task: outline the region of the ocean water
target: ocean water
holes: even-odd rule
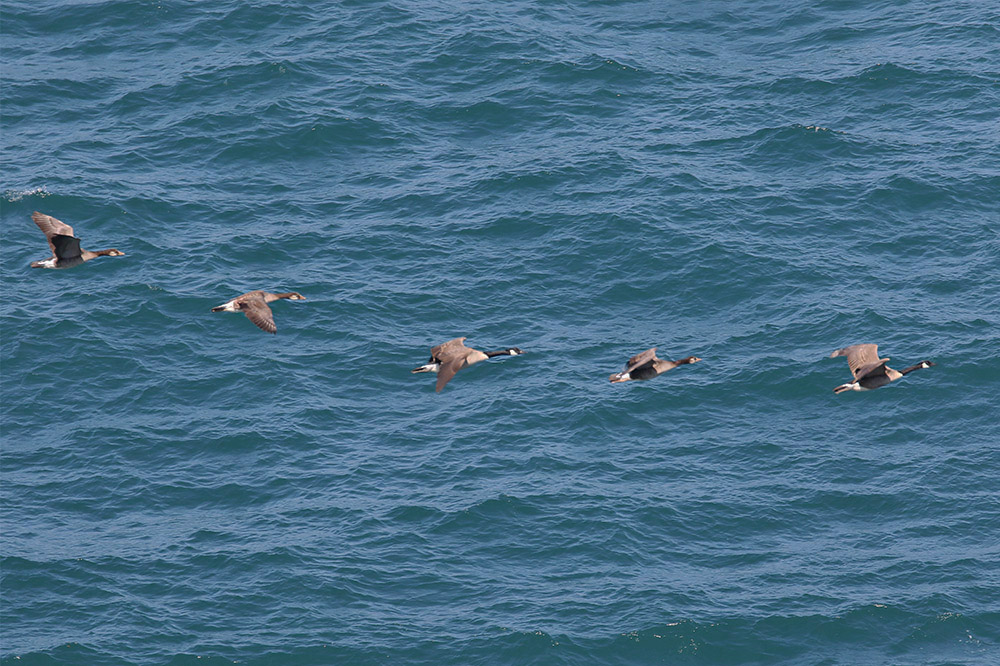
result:
[[[996,665],[1000,660],[1000,8],[993,2],[313,2],[134,0],[6,1],[2,9],[2,247],[2,448],[0,452],[0,663],[49,665],[596,664]],[[875,392],[833,395],[849,370],[833,349],[873,341],[897,369],[928,359],[938,364]],[[48,249],[29,216],[35,209],[72,224],[88,249],[115,247],[127,253],[62,272],[29,269]],[[432,346],[458,335],[480,350],[519,346],[528,353],[465,369],[438,395],[431,375],[411,375]],[[308,301],[274,303],[277,336],[210,308],[248,289],[299,290]],[[656,344],[664,358],[703,357],[648,383],[609,384],[629,356]]]

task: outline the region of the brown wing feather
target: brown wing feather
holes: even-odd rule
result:
[[[656,353],[657,347],[654,347],[634,356],[630,358],[626,365],[626,372],[630,372],[640,367],[652,362],[656,359]]]
[[[846,356],[849,367],[854,377],[858,378],[858,371],[864,367],[882,362],[878,355],[878,346],[875,344],[861,344],[850,346],[837,350],[831,354],[831,357]]]
[[[464,363],[465,357],[463,356],[442,364],[437,374],[436,387],[436,392],[440,392],[447,383],[454,377],[458,370],[462,368]]]
[[[856,380],[881,374],[886,375],[887,371],[886,363],[889,359],[882,359],[874,363],[867,364],[858,368],[854,375]]]
[[[32,219],[35,223],[45,235],[54,256],[56,256],[56,249],[52,243],[51,238],[56,235],[63,235],[71,237],[75,235],[72,227],[51,216],[36,211],[32,213]]]
[[[266,303],[261,299],[252,299],[239,302],[240,308],[252,322],[264,331],[274,334],[276,333],[276,326],[273,317],[273,313]]]
[[[448,341],[432,348],[431,352],[432,358],[435,358],[445,363],[459,355],[463,360],[471,349],[464,345],[465,337],[460,337]]]

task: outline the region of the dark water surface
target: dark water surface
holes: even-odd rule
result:
[[[0,664],[809,664],[1000,664],[1000,128],[1000,10],[994,2],[845,2],[493,2],[7,1],[2,8],[2,528]],[[876,393],[832,394],[850,373],[832,349],[872,341],[897,369],[928,359],[938,363]],[[431,375],[410,375],[433,345],[461,334],[481,350],[517,345],[529,353],[466,369],[439,395]],[[27,268],[47,253],[32,210],[68,221],[90,249],[117,247],[127,254],[63,272]],[[278,336],[264,335],[242,316],[208,313],[231,296],[253,288],[301,291],[309,300],[274,304]],[[608,384],[627,357],[655,344],[666,358],[696,354],[705,360],[646,383]]]

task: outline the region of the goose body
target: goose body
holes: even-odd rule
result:
[[[464,343],[465,337],[460,337],[448,341],[432,348],[430,359],[427,363],[412,370],[413,373],[430,372],[437,373],[436,392],[440,392],[459,370],[484,360],[498,356],[516,356],[524,353],[521,349],[514,347],[496,351],[484,352],[468,347]]]
[[[251,322],[266,332],[276,334],[276,325],[273,317],[273,313],[268,303],[281,299],[298,300],[305,300],[305,297],[297,292],[273,293],[260,290],[255,290],[241,295],[211,309],[212,312],[243,312]]]
[[[124,256],[123,252],[114,248],[97,251],[85,250],[81,248],[80,239],[75,236],[72,227],[53,217],[34,211],[31,218],[45,235],[52,254],[51,258],[32,262],[29,267],[55,269],[70,268],[101,256]]]
[[[695,356],[690,356],[674,361],[659,359],[656,355],[656,346],[632,357],[626,362],[624,371],[610,375],[610,382],[617,383],[634,380],[648,380],[681,365],[694,363],[703,359]]]
[[[889,368],[886,364],[890,358],[880,358],[878,354],[878,346],[874,344],[858,344],[836,350],[830,354],[830,358],[843,356],[847,357],[848,364],[854,378],[851,382],[836,387],[832,390],[838,394],[849,390],[862,391],[877,389],[901,378],[912,371],[931,367],[936,364],[926,360],[899,371]]]

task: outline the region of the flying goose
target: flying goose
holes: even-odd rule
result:
[[[465,346],[466,337],[460,337],[449,341],[432,348],[430,359],[427,364],[413,369],[411,373],[430,372],[437,372],[436,392],[440,392],[459,370],[484,360],[498,356],[516,356],[526,353],[516,347],[512,347],[501,350],[484,352]]]
[[[890,358],[879,358],[877,344],[858,344],[839,349],[831,353],[830,357],[846,356],[849,367],[854,377],[854,381],[835,387],[832,391],[839,393],[850,390],[862,391],[875,389],[881,387],[901,378],[912,371],[931,367],[936,364],[925,360],[899,371],[887,367],[886,363]]]
[[[80,239],[75,237],[72,227],[51,216],[36,211],[32,213],[32,219],[45,235],[53,256],[45,260],[35,261],[29,265],[33,268],[44,268],[57,269],[73,267],[101,256],[124,256],[123,252],[115,248],[97,251],[82,250],[80,243]]]
[[[272,311],[267,304],[280,299],[299,300],[305,300],[305,297],[297,292],[273,293],[259,290],[255,290],[238,296],[219,306],[212,308],[211,312],[243,312],[251,322],[266,332],[276,334],[276,328]]]
[[[656,346],[632,357],[626,362],[624,371],[610,375],[610,382],[617,383],[633,380],[647,380],[681,365],[694,363],[703,360],[695,356],[689,356],[675,361],[663,360],[656,357]]]

